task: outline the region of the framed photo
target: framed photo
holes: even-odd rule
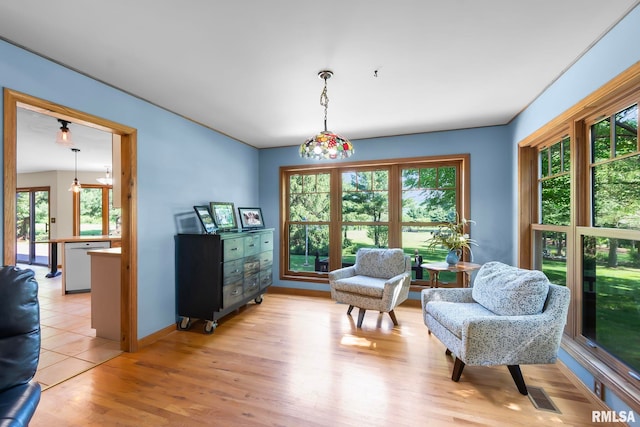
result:
[[[228,231],[233,230],[238,228],[235,216],[234,208],[234,204],[231,202],[210,202],[210,209],[214,219],[219,231]]]
[[[238,210],[241,226],[244,229],[253,229],[264,228],[264,222],[262,213],[261,208],[257,208],[239,207]]]
[[[200,206],[194,206],[194,209],[204,230],[206,234],[211,234],[216,232],[217,227],[208,207],[204,205]]]

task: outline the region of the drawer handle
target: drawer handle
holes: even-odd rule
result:
[[[239,249],[236,247],[234,248],[230,249],[233,251],[235,251]]]
[[[250,244],[249,247],[253,247],[256,245],[254,244]]]

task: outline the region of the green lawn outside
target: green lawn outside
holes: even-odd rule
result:
[[[609,268],[605,265],[598,263],[596,269],[595,291],[596,295],[595,313],[596,323],[596,334],[595,341],[635,370],[640,370],[640,269],[625,267]],[[543,271],[549,278],[552,283],[565,285],[566,281],[566,262],[558,260],[544,260]]]
[[[430,231],[420,231],[418,232],[403,232],[403,249],[406,254],[410,256],[413,262],[416,248],[423,259],[423,263],[434,262],[444,262],[447,252],[445,249],[437,249],[433,250],[427,248],[427,241],[430,236]],[[305,255],[290,255],[290,268],[295,271],[314,271],[315,267],[315,254],[309,254],[307,258]],[[347,237],[353,244],[352,248],[367,247],[373,247],[374,243],[367,235],[367,231],[364,229],[360,230],[348,230]],[[355,253],[351,250],[343,250],[342,262],[351,264],[355,263]],[[456,281],[456,274],[446,272],[439,275],[440,281],[445,283]],[[423,280],[428,280],[428,273],[424,271]],[[306,260],[308,260],[308,265],[304,265]],[[321,260],[327,256],[321,256]]]

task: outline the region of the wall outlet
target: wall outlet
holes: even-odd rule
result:
[[[594,386],[593,390],[595,395],[600,399],[604,401],[604,393],[605,389],[603,384],[600,380],[594,379]]]

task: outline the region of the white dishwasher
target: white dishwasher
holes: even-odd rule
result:
[[[87,241],[85,242],[77,242],[65,243],[64,251],[64,264],[63,269],[65,276],[65,293],[82,292],[88,292],[91,288],[91,260],[86,251],[110,247],[110,241]]]

